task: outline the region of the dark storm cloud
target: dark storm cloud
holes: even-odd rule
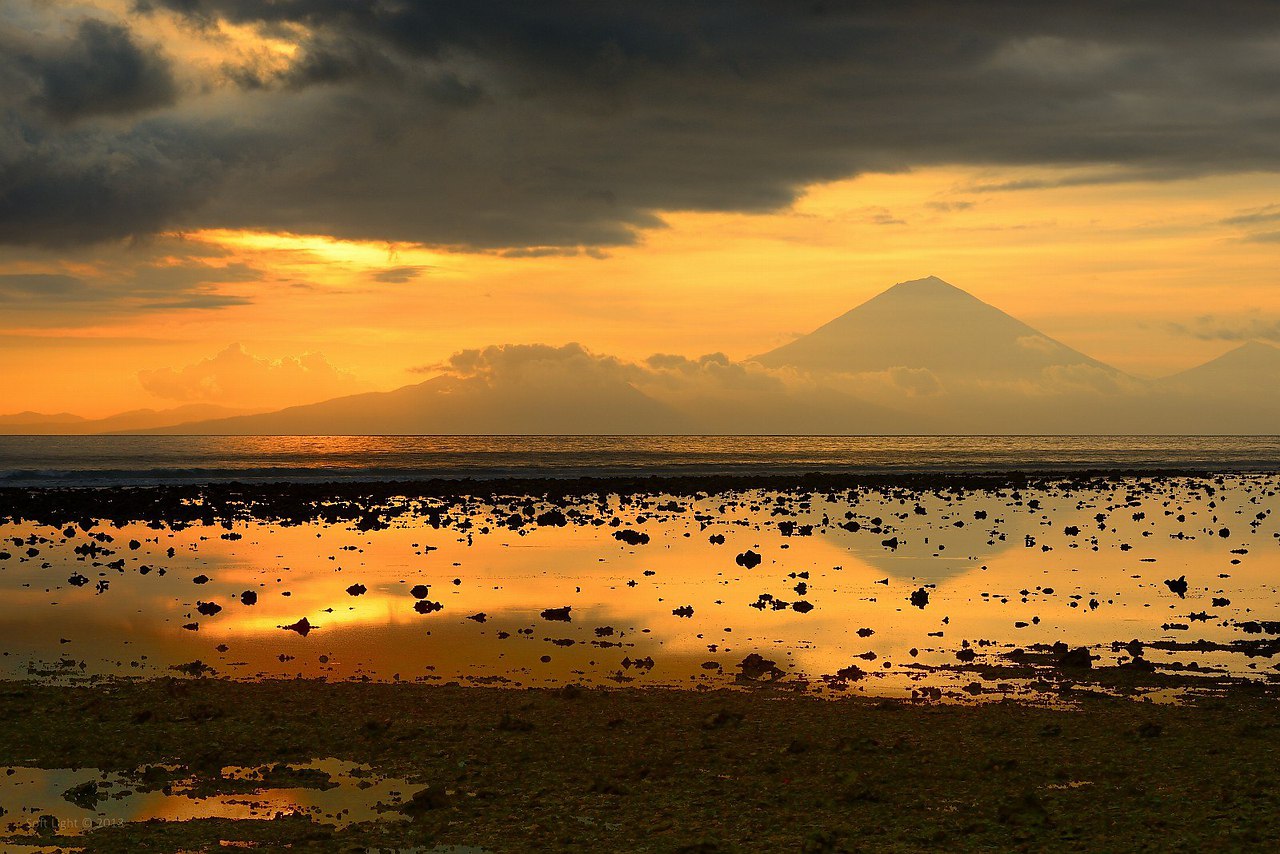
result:
[[[204,108],[190,99],[143,121],[65,128],[29,100],[19,105],[0,139],[0,241],[53,243],[92,240],[176,226],[254,227],[489,249],[597,247],[630,242],[668,210],[766,211],[788,205],[805,185],[871,171],[894,171],[937,164],[1086,166],[1085,180],[1161,180],[1221,172],[1280,169],[1280,14],[1271,2],[1237,2],[1224,10],[1199,2],[1060,3],[795,3],[778,0],[617,2],[496,0],[146,0],[138,14],[178,17],[197,32],[214,33],[222,20],[301,42],[294,62],[285,69],[227,65],[220,105]]]
[[[122,26],[87,18],[80,23],[75,36],[63,49],[24,59],[38,80],[39,92],[34,99],[36,105],[60,121],[69,121],[88,116],[132,113],[173,103],[177,93],[169,63],[154,49],[143,48],[135,42],[128,30]]]
[[[171,225],[180,214],[200,204],[224,172],[223,157],[236,157],[235,146],[194,124],[178,125],[150,115],[174,103],[178,92],[169,62],[154,47],[142,45],[122,26],[85,18],[66,36],[45,37],[0,25],[0,242],[21,245],[65,246],[153,232]],[[224,153],[211,152],[210,146],[224,143]]]
[[[0,115],[0,242],[22,245],[66,246],[150,233],[175,225],[214,193],[237,155],[229,147],[222,153],[207,148],[220,132],[203,135],[195,127],[182,128],[162,122],[140,124],[124,131],[96,126],[63,130],[30,123],[11,111]]]

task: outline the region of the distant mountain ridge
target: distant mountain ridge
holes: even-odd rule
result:
[[[207,404],[191,404],[164,410],[138,409],[99,419],[88,419],[67,413],[49,414],[29,412],[0,416],[0,435],[86,435],[116,432],[137,432],[184,423],[245,414],[246,410]]]
[[[271,412],[157,428],[146,432],[172,434],[279,435],[386,435],[445,434],[532,435],[569,433],[658,435],[689,430],[691,426],[680,414],[624,383],[594,383],[573,387],[539,387],[535,385],[511,385],[496,392],[482,381],[443,376],[386,392],[369,392]]]

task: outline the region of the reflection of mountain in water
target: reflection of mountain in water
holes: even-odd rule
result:
[[[924,583],[941,583],[958,577],[984,564],[992,557],[1013,548],[1024,548],[1024,537],[1040,529],[1033,517],[1024,512],[991,513],[987,519],[974,519],[974,511],[980,509],[980,503],[949,508],[945,516],[933,507],[926,516],[913,515],[907,520],[888,520],[891,526],[878,535],[865,527],[855,532],[834,525],[824,535],[831,543],[847,550],[863,562],[897,581],[915,580]],[[881,544],[891,538],[896,539],[896,547],[892,548]],[[955,521],[964,521],[963,527],[955,527]]]

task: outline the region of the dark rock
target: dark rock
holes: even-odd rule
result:
[[[540,526],[546,526],[563,527],[568,524],[568,520],[564,513],[556,508],[538,515],[535,519],[536,523]]]
[[[97,805],[102,798],[99,793],[96,781],[88,781],[67,790],[63,793],[63,798],[69,802],[85,810],[96,811]]]
[[[866,676],[866,672],[855,664],[852,664],[837,671],[835,675],[838,679],[845,681],[856,681],[860,680]]]
[[[525,719],[512,715],[508,713],[504,713],[499,720],[497,727],[498,730],[510,732],[527,732],[531,731],[535,728],[533,723]]]
[[[752,653],[747,656],[737,666],[742,670],[741,677],[753,681],[766,677],[775,680],[785,675],[784,671],[778,668],[775,661],[763,658],[759,653]]]
[[[650,542],[650,538],[648,534],[628,529],[617,531],[613,534],[614,538],[627,544],[633,546],[646,544]]]
[[[311,625],[306,617],[292,624],[278,627],[287,630],[294,631],[305,638],[315,627]]]
[[[433,784],[417,791],[400,807],[400,811],[409,815],[418,815],[433,810],[449,808],[452,799],[443,786]]]
[[[1057,661],[1059,667],[1071,669],[1088,669],[1092,668],[1093,657],[1087,648],[1082,646],[1072,649],[1070,649],[1060,655]]]
[[[720,710],[710,714],[702,721],[702,729],[719,729],[729,726],[737,726],[743,721],[744,717],[741,713],[733,712],[726,710]]]

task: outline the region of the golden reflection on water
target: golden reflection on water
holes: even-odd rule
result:
[[[882,490],[830,495],[754,492],[689,499],[661,496],[625,504],[616,496],[588,498],[563,507],[583,514],[565,527],[502,524],[513,511],[523,514],[526,500],[453,504],[434,528],[426,511],[444,503],[418,502],[380,531],[341,525],[241,522],[225,527],[100,527],[113,538],[98,565],[72,549],[90,542],[88,535],[22,525],[0,526],[5,560],[0,562],[0,666],[6,676],[167,673],[170,666],[198,660],[231,677],[288,676],[550,684],[717,685],[728,682],[747,653],[759,652],[790,674],[818,678],[854,664],[875,676],[849,685],[855,691],[899,695],[920,682],[971,681],[974,675],[939,676],[915,666],[955,664],[957,651],[972,644],[980,664],[1015,646],[1059,641],[1092,647],[1105,664],[1122,658],[1109,645],[1130,640],[1241,640],[1237,622],[1280,618],[1275,478],[1239,475],[1217,484],[1203,480],[1128,480],[1095,487],[948,495]],[[1276,674],[1272,661],[1223,652],[1151,652],[1151,661],[1194,661],[1239,675]],[[434,613],[415,612],[414,586],[426,584]],[[613,536],[624,529],[648,534],[648,543],[630,546]],[[1181,600],[1163,582],[1185,575],[1190,589]],[[570,606],[569,622],[543,620],[542,610]],[[748,570],[734,560],[749,549],[761,554],[761,564]],[[814,526],[811,536],[785,535],[786,523]],[[281,628],[305,618],[313,628],[306,636]],[[926,608],[912,607],[910,596],[924,587],[930,596]],[[221,608],[209,616],[196,611],[201,601]],[[241,604],[243,591],[256,593],[256,605]],[[75,572],[88,582],[78,587],[67,582]],[[532,516],[552,506],[535,500]]]

